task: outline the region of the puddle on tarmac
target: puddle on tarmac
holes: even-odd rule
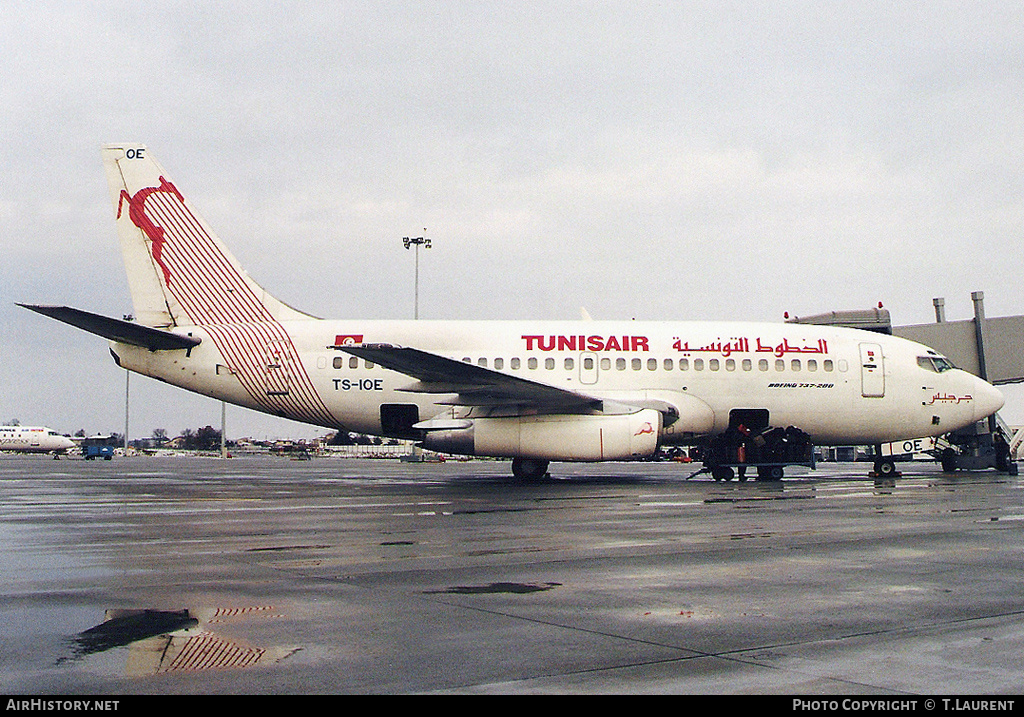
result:
[[[526,594],[546,591],[562,585],[559,583],[551,582],[540,584],[530,584],[506,582],[497,582],[479,586],[454,586],[443,590],[425,591],[424,594],[455,594],[464,595],[505,593],[520,594]]]
[[[196,626],[200,622],[190,615],[187,609],[175,611],[150,610],[107,610],[105,621],[80,633],[74,638],[72,647],[73,659],[119,647],[162,634]]]
[[[209,626],[231,618],[242,619],[255,615],[281,617],[270,605],[257,607],[171,610],[107,610],[103,622],[76,635],[71,642],[70,656],[58,660],[58,664],[80,659],[116,648],[128,648],[124,671],[125,676],[140,676],[176,671],[193,671],[230,668],[243,668],[279,662],[303,649],[295,646],[261,647],[249,644],[242,640],[213,632]]]

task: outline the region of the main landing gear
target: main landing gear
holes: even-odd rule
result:
[[[730,481],[737,477],[741,482],[747,480],[747,470],[756,471],[757,481],[779,481],[784,477],[785,465],[801,465],[814,468],[815,463],[811,441],[807,433],[792,426],[785,429],[768,427],[766,414],[760,422],[762,426],[752,431],[738,420],[744,416],[756,419],[756,411],[748,410],[741,416],[736,408],[730,418],[733,425],[723,434],[712,438],[704,451],[702,458],[705,467],[701,472],[710,472],[715,481]]]
[[[785,465],[775,464],[735,464],[733,465],[717,465],[710,468],[711,475],[715,481],[732,481],[737,475],[740,482],[747,481],[746,468],[756,468],[757,474],[756,480],[762,482],[779,481],[784,478]]]
[[[874,463],[872,475],[876,477],[886,477],[884,478],[895,477],[901,475],[899,471],[897,470],[895,461],[890,458],[876,460]]]
[[[549,461],[545,460],[518,458],[514,458],[512,462],[512,470],[513,474],[517,479],[524,480],[537,480],[544,477],[547,473]]]

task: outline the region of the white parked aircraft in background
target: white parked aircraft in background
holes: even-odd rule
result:
[[[52,453],[59,454],[77,446],[71,439],[47,427],[39,426],[6,426],[0,426],[0,451],[39,453]]]
[[[275,299],[250,278],[142,144],[116,144],[102,149],[135,311],[133,321],[121,321],[66,307],[26,307],[110,339],[112,355],[120,366],[205,395],[264,412],[333,429],[416,440],[428,448],[449,453],[510,458],[516,476],[543,476],[549,461],[642,460],[666,445],[705,443],[704,462],[720,477],[729,478],[741,443],[766,454],[788,440],[782,429],[816,444],[866,445],[949,433],[991,415],[1004,404],[1000,391],[924,346],[900,338],[851,329],[797,324],[693,322],[322,320],[300,312]]]

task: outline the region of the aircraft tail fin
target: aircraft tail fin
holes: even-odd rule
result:
[[[184,325],[201,325],[283,320],[309,317],[279,301],[252,280],[149,153],[142,144],[110,144],[101,149],[137,322],[147,326],[163,328]]]

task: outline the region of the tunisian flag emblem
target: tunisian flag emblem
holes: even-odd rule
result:
[[[334,346],[353,346],[363,343],[363,335],[336,335]]]

